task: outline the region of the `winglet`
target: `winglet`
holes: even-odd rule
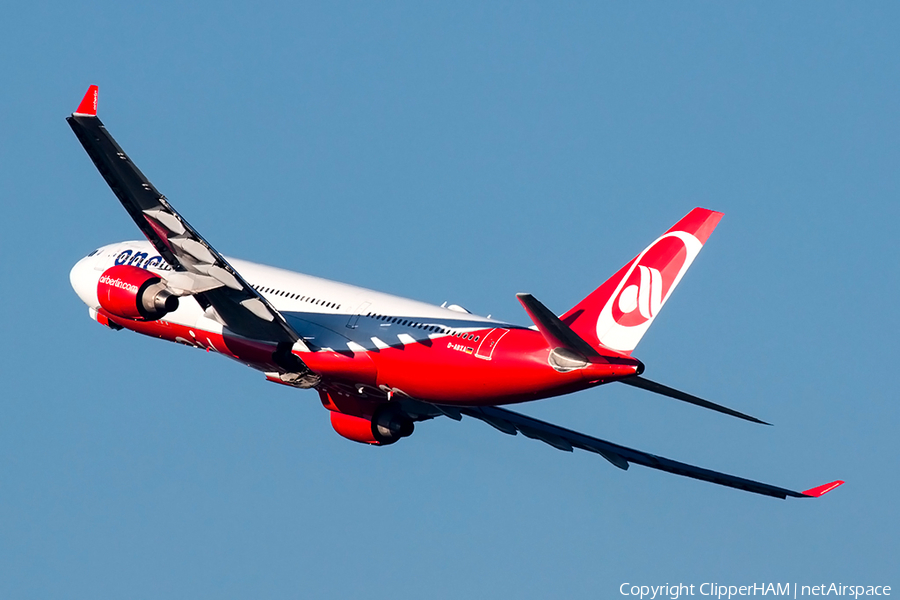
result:
[[[819,497],[845,483],[843,480],[837,480],[836,481],[806,490],[802,494],[807,497]]]
[[[87,92],[76,110],[73,114],[77,116],[97,116],[98,91],[99,89],[97,85],[92,85],[88,88]]]

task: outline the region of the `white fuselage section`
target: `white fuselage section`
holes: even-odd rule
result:
[[[457,309],[447,308],[278,268],[232,258],[225,259],[280,312],[303,338],[319,347],[350,351],[370,350],[403,345],[427,338],[436,338],[494,326],[509,327],[508,324]],[[164,279],[173,272],[148,241],[133,241],[106,245],[81,260],[71,270],[70,277],[73,287],[95,317],[98,309],[97,282],[103,271],[115,265],[126,264],[146,269]],[[165,317],[167,321],[208,332],[222,333],[223,325],[206,313],[192,297],[183,297],[178,309]]]

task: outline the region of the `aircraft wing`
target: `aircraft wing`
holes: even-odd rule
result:
[[[502,432],[513,435],[520,432],[527,437],[539,440],[561,450],[570,451],[576,448],[599,454],[618,468],[627,469],[631,463],[750,492],[784,499],[789,496],[798,498],[817,497],[841,485],[844,481],[837,481],[802,492],[795,491],[683,463],[602,440],[511,411],[496,407],[442,407],[438,410],[452,418],[456,412],[483,421]]]
[[[244,337],[292,345],[300,339],[281,314],[242,277],[167,201],[123,151],[96,115],[97,87],[92,85],[78,109],[67,121],[99,171],[138,227],[160,254],[176,272],[171,279],[175,286],[194,296],[211,317],[219,321],[235,333]]]

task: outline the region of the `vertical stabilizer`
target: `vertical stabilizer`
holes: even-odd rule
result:
[[[695,208],[614,275],[561,318],[577,335],[590,343],[626,353],[633,351],[695,258],[723,215],[706,209]]]

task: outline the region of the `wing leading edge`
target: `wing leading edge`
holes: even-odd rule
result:
[[[624,471],[632,463],[667,472],[745,491],[783,499],[789,496],[799,498],[818,497],[845,483],[839,480],[801,492],[791,490],[691,465],[637,450],[583,434],[502,408],[487,407],[475,407],[455,408],[459,413],[482,421],[505,433],[513,435],[520,432],[527,437],[539,440],[561,450],[570,451],[576,448],[601,455],[612,464]]]
[[[79,107],[67,121],[100,173],[138,227],[159,253],[174,268],[173,284],[195,297],[211,318],[219,321],[237,335],[281,344],[285,349],[281,353],[295,370],[308,370],[288,349],[301,339],[278,311],[243,278],[168,202],[123,151],[97,116],[97,86],[91,86]]]

